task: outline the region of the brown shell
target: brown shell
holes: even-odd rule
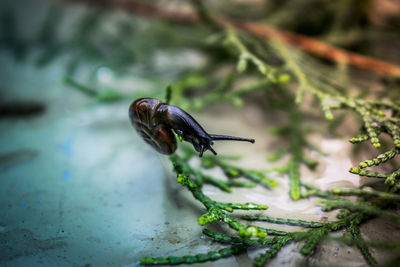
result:
[[[132,125],[145,141],[145,142],[149,144],[156,150],[160,153],[167,155],[172,154],[177,148],[177,142],[173,132],[163,121],[161,114],[157,112],[158,108],[163,104],[160,100],[149,98],[141,98],[131,103],[129,110],[129,115]]]

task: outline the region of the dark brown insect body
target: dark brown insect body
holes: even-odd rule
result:
[[[245,141],[254,143],[254,139],[250,139],[221,135],[209,134],[195,121],[193,117],[178,107],[166,104],[157,99],[149,98],[139,98],[130,105],[129,112],[129,116],[132,124],[138,133],[142,136],[144,140],[159,152],[167,155],[171,154],[177,149],[177,142],[175,137],[173,131],[180,136],[186,141],[192,143],[196,151],[200,152],[200,158],[207,149],[217,155],[211,146],[214,140],[226,140]]]

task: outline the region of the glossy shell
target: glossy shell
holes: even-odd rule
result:
[[[141,98],[132,103],[129,109],[129,115],[131,123],[136,130],[148,144],[149,144],[160,153],[167,155],[172,154],[177,148],[177,142],[175,136],[165,119],[166,105],[159,100],[150,98]]]

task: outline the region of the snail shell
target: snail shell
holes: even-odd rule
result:
[[[177,148],[177,142],[173,132],[168,124],[163,123],[162,119],[165,115],[165,106],[167,106],[158,99],[146,98],[141,98],[132,103],[129,109],[129,116],[132,124],[136,131],[141,135],[145,142],[149,144],[160,153],[167,155],[172,154]]]

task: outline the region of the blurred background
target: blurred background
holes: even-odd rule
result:
[[[195,24],[166,21],[162,15],[147,9],[155,4],[163,10],[192,11],[190,1],[52,1],[48,0],[14,1],[0,0],[0,11],[0,266],[137,266],[141,257],[204,253],[221,245],[202,237],[197,219],[202,213],[202,207],[176,182],[166,157],[158,154],[141,139],[130,125],[127,111],[130,103],[141,96],[165,99],[167,85],[172,85],[172,103],[189,111],[209,132],[255,138],[256,145],[219,143],[214,146],[220,154],[242,154],[244,159],[238,164],[251,168],[265,169],[274,165],[265,161],[276,141],[267,130],[277,119],[268,115],[268,109],[257,94],[244,96],[245,103],[216,101],[207,106],[198,100],[208,92],[206,86],[216,86],[216,81],[227,74],[226,68],[211,68],[222,60],[234,65],[225,52],[208,44],[213,28]],[[237,1],[207,1],[207,5],[213,12],[235,20],[255,21],[287,31],[314,38],[332,45],[400,66],[400,0],[297,0],[293,1],[261,0]],[[345,186],[357,188],[363,181],[347,172],[356,160],[344,138],[355,134],[357,129],[345,126],[341,136],[319,133],[312,136],[314,142],[331,154],[323,158],[317,171],[302,170],[309,181],[318,179],[317,184],[326,188]],[[288,194],[288,181],[277,176],[280,186],[272,191],[259,187],[250,192],[239,189],[229,196],[212,187],[205,187],[205,193],[211,197],[226,201],[267,203],[272,214],[314,220],[331,217],[316,207],[314,200],[293,203]],[[378,98],[390,92],[392,97],[400,96],[398,79],[346,67],[344,71],[325,59],[311,58],[320,74],[335,82],[347,82],[353,78],[357,94],[357,85],[367,86]],[[325,244],[317,253],[316,262],[360,267],[365,264],[359,251],[336,244]],[[271,266],[297,266],[302,259],[298,245],[292,244],[271,262]],[[196,266],[249,266],[257,251],[250,251],[246,254]],[[379,222],[383,231],[370,231],[371,237],[383,240],[398,239],[400,235],[388,222]],[[272,56],[266,59],[273,64],[279,60]],[[376,255],[378,259],[386,259],[386,253]],[[376,229],[373,224],[364,229]],[[245,78],[240,85],[247,85]],[[362,151],[368,156],[368,148]]]

